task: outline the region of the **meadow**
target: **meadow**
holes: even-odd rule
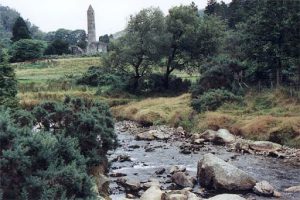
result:
[[[19,91],[18,96],[20,100],[21,106],[29,109],[40,102],[50,100],[57,100],[62,101],[66,96],[88,98],[107,102],[111,107],[113,115],[118,119],[134,120],[147,125],[156,124],[167,124],[174,127],[181,126],[191,132],[201,132],[207,129],[227,128],[236,135],[240,135],[247,138],[259,140],[270,140],[291,146],[300,147],[300,102],[299,93],[291,97],[288,89],[280,88],[275,90],[251,91],[245,96],[243,104],[231,103],[225,104],[215,111],[209,111],[198,114],[190,106],[192,96],[188,93],[173,97],[161,97],[157,95],[154,97],[138,97],[133,95],[114,97],[96,95],[97,88],[77,85],[75,80],[87,70],[91,66],[98,66],[102,63],[100,57],[84,57],[82,58],[65,58],[48,61],[41,61],[34,63],[19,63],[13,64],[17,75]],[[175,75],[189,78],[189,75],[178,72]],[[193,82],[195,77],[190,78]]]

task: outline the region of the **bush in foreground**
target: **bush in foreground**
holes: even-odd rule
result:
[[[63,134],[57,135],[42,131],[38,132],[33,132],[30,126],[22,128],[18,125],[12,123],[12,119],[8,111],[0,110],[0,171],[1,175],[0,184],[0,199],[9,199],[24,200],[29,199],[33,200],[44,199],[91,199],[95,198],[95,193],[91,190],[94,184],[92,179],[87,173],[86,158],[82,155],[78,146],[78,141],[76,138],[66,137]]]
[[[51,131],[56,135],[65,134],[63,135],[78,139],[81,153],[88,159],[86,164],[90,167],[99,165],[104,158],[107,151],[115,148],[117,143],[117,138],[114,129],[114,123],[111,114],[107,105],[99,102],[94,102],[90,100],[85,100],[78,98],[74,99],[66,98],[64,102],[45,102],[34,108],[33,113],[35,119],[38,125],[45,131]]]

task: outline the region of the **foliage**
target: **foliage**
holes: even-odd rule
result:
[[[112,34],[111,36],[109,36],[106,34],[104,35],[99,37],[99,42],[102,42],[108,44],[109,43],[111,38],[112,38]]]
[[[18,12],[8,7],[2,6],[0,4],[0,44],[2,44],[6,47],[9,47],[11,40],[10,42],[10,38],[12,37],[12,28],[16,20],[20,15]]]
[[[73,46],[71,45],[77,46],[83,49],[86,49],[87,45],[87,36],[85,30],[79,30],[81,29],[76,30],[58,29],[58,30],[54,32],[50,32],[46,34],[45,39],[47,41],[53,44],[53,43],[58,42],[68,44],[68,46]],[[64,53],[71,53],[66,51],[65,51]],[[54,55],[53,53],[49,55]],[[60,55],[62,54],[57,54]]]
[[[202,75],[197,81],[197,83],[193,85],[192,90],[193,97],[200,95],[211,89],[215,89],[222,88],[230,91],[234,93],[239,93],[243,91],[247,87],[240,76],[242,71],[245,68],[239,62],[235,60],[231,60],[225,57],[225,59],[220,57],[221,58],[216,58],[207,63],[203,66],[201,71]]]
[[[4,50],[0,48],[0,105],[15,107],[18,103],[16,98],[17,92],[17,82],[14,70],[10,65],[8,62],[8,56],[5,50]]]
[[[45,55],[61,55],[70,53],[69,46],[69,44],[65,41],[61,39],[57,39],[55,40],[49,45],[45,51]]]
[[[115,86],[117,87],[122,85],[126,85],[126,79],[129,78],[120,73],[112,72],[108,69],[104,67],[97,67],[93,66],[89,68],[86,73],[83,74],[77,81],[78,84],[82,84],[92,86],[94,87],[99,86]]]
[[[13,37],[10,39],[14,42],[24,39],[31,39],[30,33],[26,23],[23,19],[22,17],[18,17],[15,22],[12,29],[12,33]]]
[[[263,81],[266,75],[279,86],[283,81],[288,82],[285,76],[290,70],[300,72],[300,68],[295,69],[299,62],[299,43],[300,39],[299,32],[299,25],[300,17],[299,13],[300,3],[299,1],[276,1],[267,0],[259,2],[259,4],[254,15],[249,18],[241,28],[240,28],[244,36],[242,50],[245,55],[244,59],[248,60],[249,64],[253,66],[248,71],[250,77],[255,77],[251,79],[256,82],[259,81]]]
[[[92,189],[94,183],[87,173],[86,164],[86,159],[80,153],[78,146],[78,140],[74,138],[57,135],[41,131],[37,132],[32,132],[30,127],[21,128],[17,125],[13,124],[8,111],[1,110],[0,113],[0,171],[1,173],[0,186],[3,199],[31,199],[35,200],[42,199],[80,199],[95,198],[95,194]]]
[[[157,93],[164,92],[165,90],[164,83],[165,79],[164,75],[153,73],[151,74],[146,76],[141,79],[140,80],[139,87],[139,91],[145,94]],[[191,84],[190,81],[186,80],[182,80],[181,78],[174,76],[170,76],[169,79],[170,86],[169,88],[169,92],[174,94],[178,93],[187,92]]]
[[[38,40],[26,39],[21,39],[13,44],[11,50],[11,57],[12,55],[11,61],[15,62],[19,62],[28,61],[41,58],[43,55],[44,51],[46,47],[46,43],[42,41]]]
[[[77,98],[75,99],[71,99],[67,97],[63,103],[55,102],[46,102],[34,108],[33,114],[37,122],[44,130],[48,131],[53,130],[53,134],[60,134],[62,133],[67,136],[73,137],[78,139],[81,152],[88,160],[87,163],[89,167],[99,164],[102,160],[107,151],[114,148],[116,144],[116,136],[114,132],[114,124],[108,108],[105,104]]]
[[[139,79],[151,71],[151,68],[156,61],[160,61],[161,57],[160,50],[160,37],[162,34],[164,21],[164,17],[162,11],[158,9],[154,8],[141,10],[137,15],[131,16],[126,29],[126,34],[122,37],[112,43],[109,48],[110,49],[107,61],[105,64],[110,67],[128,74],[131,75],[131,79],[133,80],[133,91],[136,92],[139,86]]]
[[[215,90],[209,90],[201,95],[198,98],[194,98],[192,101],[192,106],[196,111],[201,112],[216,110],[218,108],[223,104],[227,102],[239,102],[243,99],[239,96],[237,96],[231,92],[227,90],[217,89],[213,89]]]

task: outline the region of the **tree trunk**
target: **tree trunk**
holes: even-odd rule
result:
[[[298,83],[296,87],[298,91],[299,89],[300,91],[300,64],[298,64]]]
[[[167,70],[165,74],[164,81],[164,86],[167,91],[169,88],[169,77],[171,72],[168,70]]]
[[[278,65],[276,71],[276,87],[278,88],[281,84],[281,62],[282,61],[278,60]]]
[[[173,49],[171,53],[168,58],[167,67],[165,74],[164,81],[164,86],[167,91],[169,88],[169,77],[171,73],[174,69],[175,68],[171,68],[171,65],[175,57],[176,51],[177,51],[177,47],[173,47]]]

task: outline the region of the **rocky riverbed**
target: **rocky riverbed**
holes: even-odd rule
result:
[[[269,143],[255,143],[237,138],[225,130],[200,134],[188,134],[181,128],[175,129],[164,126],[158,126],[149,128],[141,127],[137,123],[124,121],[116,123],[116,130],[120,145],[115,151],[108,153],[111,164],[109,175],[111,181],[110,185],[111,199],[116,200],[128,198],[133,199],[157,199],[205,199],[213,197],[212,199],[273,199],[287,199],[296,200],[300,199],[299,188],[295,187],[289,190],[285,190],[292,186],[300,185],[299,150],[279,146]],[[234,193],[239,195],[227,196],[215,196],[224,193]]]

